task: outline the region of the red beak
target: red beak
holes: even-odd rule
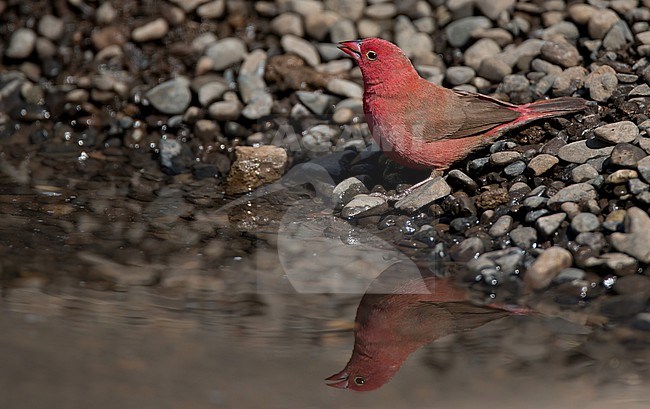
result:
[[[337,381],[339,382],[330,383],[326,384],[329,386],[341,389],[347,389],[348,387],[349,379],[348,381],[349,375],[345,370],[342,371],[329,377],[324,380],[329,381]]]
[[[353,41],[346,41],[338,43],[338,48],[353,58],[357,60],[361,60],[361,44],[362,40],[355,40]]]

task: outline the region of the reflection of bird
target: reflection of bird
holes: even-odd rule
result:
[[[512,314],[527,314],[529,310],[522,307],[509,308],[505,305],[496,303],[486,306],[472,304],[468,299],[468,290],[454,285],[451,278],[428,277],[396,284],[395,278],[400,275],[400,262],[383,272],[363,297],[358,308],[355,320],[355,340],[352,355],[346,367],[340,372],[326,379],[333,382],[328,386],[359,391],[369,391],[380,387],[389,381],[398,370],[409,355],[421,347],[443,336],[478,327],[496,319]]]
[[[399,164],[416,169],[432,169],[438,173],[475,150],[489,144],[505,132],[537,119],[563,115],[586,109],[586,101],[580,98],[567,97],[540,101],[518,106],[480,94],[447,89],[429,82],[418,75],[411,62],[396,45],[377,37],[360,40],[341,42],[339,48],[356,60],[362,72],[364,84],[364,110],[368,124],[375,139],[387,156]]]

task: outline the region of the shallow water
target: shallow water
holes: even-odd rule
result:
[[[357,407],[552,408],[586,405],[593,408],[646,408],[649,403],[648,335],[622,327],[593,325],[589,311],[576,311],[559,319],[557,311],[505,317],[472,330],[447,336],[414,352],[391,381],[376,391],[361,393],[327,387],[324,378],[341,370],[350,358],[356,307],[368,286],[394,262],[403,262],[402,277],[420,279],[420,270],[403,252],[371,232],[332,216],[332,211],[305,191],[273,195],[268,200],[246,200],[228,209],[191,203],[179,182],[171,181],[151,197],[135,199],[132,187],[95,185],[21,186],[5,180],[3,197],[2,262],[3,295],[0,299],[0,388],[1,408],[149,408],[217,408]]]

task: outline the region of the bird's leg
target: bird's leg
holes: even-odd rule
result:
[[[371,196],[377,197],[381,197],[388,201],[398,201],[404,198],[412,193],[419,188],[425,185],[432,180],[443,176],[443,170],[436,169],[432,171],[431,175],[426,179],[404,190],[403,192],[391,195],[380,193],[372,193]]]

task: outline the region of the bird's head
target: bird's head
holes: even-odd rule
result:
[[[404,54],[400,48],[391,42],[378,38],[368,38],[351,41],[346,41],[338,43],[338,48],[356,60],[362,72],[365,84],[370,85],[386,82],[396,79],[405,79],[413,76],[417,77],[418,75],[409,59]]]
[[[389,362],[369,361],[359,357],[354,354],[347,366],[341,371],[325,379],[326,381],[330,381],[329,386],[341,389],[348,389],[356,391],[371,391],[379,388],[388,382],[400,368],[402,362]]]

